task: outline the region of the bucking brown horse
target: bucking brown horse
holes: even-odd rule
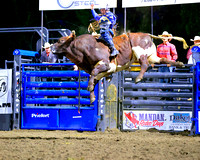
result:
[[[120,52],[117,56],[110,61],[110,55],[108,47],[101,42],[98,42],[91,34],[86,34],[76,37],[74,32],[69,36],[60,38],[58,42],[54,44],[52,48],[52,52],[56,54],[64,54],[68,58],[80,68],[91,75],[89,81],[87,89],[90,91],[90,98],[91,104],[95,99],[94,91],[94,87],[99,80],[103,77],[105,77],[115,72],[116,72],[128,69],[133,62],[139,62],[141,66],[141,70],[135,81],[136,83],[140,82],[143,78],[143,76],[147,69],[149,64],[160,63],[164,64],[168,64],[179,67],[183,67],[185,65],[181,62],[177,62],[171,61],[165,58],[161,58],[157,57],[155,44],[153,43],[151,39],[153,36],[149,34],[145,33],[133,33],[123,34],[119,36],[114,37],[113,39],[116,49]]]

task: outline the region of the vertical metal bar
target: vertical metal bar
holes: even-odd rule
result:
[[[41,12],[41,53],[42,53],[43,39],[43,9]]]
[[[7,60],[5,60],[5,69],[7,69]]]
[[[122,119],[123,115],[122,102],[122,90],[124,86],[123,85],[123,77],[124,79],[123,75],[123,71],[119,72],[118,73],[118,79],[119,77],[118,86],[119,86],[118,91],[119,89],[118,96],[118,126],[117,127],[121,130],[122,130],[123,122],[122,124],[123,120],[123,117]]]
[[[126,16],[127,12],[126,14],[126,8],[124,8],[124,33],[126,33]]]
[[[197,133],[197,129],[196,127],[197,121],[196,117],[197,119],[196,108],[196,102],[197,104],[196,100],[196,96],[198,93],[197,89],[195,88],[199,88],[195,85],[198,85],[196,81],[196,68],[197,67],[193,66],[193,76],[192,81],[193,79],[192,93],[193,93],[192,100],[192,116],[191,120],[192,118],[192,123],[190,132],[190,136],[191,136]]]
[[[121,130],[125,129],[124,128],[123,123],[124,125],[123,121],[124,122],[123,116],[124,112],[124,102],[123,104],[124,98],[124,84],[125,82],[124,71],[121,72],[121,78],[122,76],[121,81],[121,116],[122,114],[121,119],[121,123],[122,121],[121,126]]]
[[[115,15],[115,8],[113,8],[113,12]]]
[[[194,92],[193,91],[195,98],[193,97],[194,108],[194,112],[193,113],[195,117],[194,116],[195,120],[195,134],[199,134],[200,133],[199,128],[199,124],[197,123],[200,123],[199,121],[200,121],[198,112],[200,111],[199,104],[199,72],[200,68],[199,65],[200,65],[197,61],[196,66],[193,65],[194,69],[193,73],[195,73],[194,76],[193,80]]]
[[[153,6],[151,6],[151,33],[153,36]]]
[[[81,79],[80,81],[81,77],[81,70],[79,68],[79,79],[78,80],[79,84],[79,88],[77,89],[79,89],[79,93],[78,106],[78,112],[80,115],[80,83]]]

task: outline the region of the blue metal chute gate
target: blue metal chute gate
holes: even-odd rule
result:
[[[192,119],[193,123],[191,133],[191,135],[196,134],[200,134],[200,62],[197,62],[195,67],[194,76],[194,86],[193,99],[194,97],[193,104],[193,117]]]
[[[89,96],[90,92],[86,90],[88,83],[89,75],[83,71],[79,71],[65,70],[70,65],[74,65],[69,63],[63,64],[22,64],[22,81],[21,104],[21,129],[32,129],[69,130],[80,130],[97,131],[98,111],[98,84],[95,88],[95,95],[97,100],[91,105]],[[49,70],[43,70],[47,68]],[[78,112],[80,107],[80,113]]]

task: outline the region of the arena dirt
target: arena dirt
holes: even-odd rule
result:
[[[104,132],[82,132],[82,133],[75,131],[57,131],[35,130],[22,130],[4,131],[0,131],[0,160],[18,160],[22,159],[27,160],[94,160],[120,160],[136,159],[144,160],[142,159],[161,160],[167,159],[196,160],[200,160],[200,136],[188,136],[189,132],[173,133],[160,132],[155,130],[128,132],[121,132],[115,129]]]

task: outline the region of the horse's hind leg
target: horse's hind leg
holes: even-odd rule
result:
[[[181,62],[177,61],[177,62],[169,60],[166,58],[161,58],[160,61],[161,64],[169,64],[173,66],[180,67],[184,67],[184,64]]]
[[[173,66],[180,67],[184,67],[184,64],[181,62],[177,61],[177,62],[169,60],[166,58],[159,58],[157,55],[153,54],[148,58],[149,63],[152,64],[156,63],[163,64],[169,64]]]
[[[136,83],[140,82],[143,78],[144,74],[148,68],[149,62],[148,64],[147,55],[141,55],[139,60],[141,67],[141,69],[139,75],[136,77],[135,82]]]
[[[94,90],[94,79],[99,73],[108,71],[110,69],[109,64],[102,62],[97,65],[95,67],[92,71],[90,77],[87,90],[90,91]]]

